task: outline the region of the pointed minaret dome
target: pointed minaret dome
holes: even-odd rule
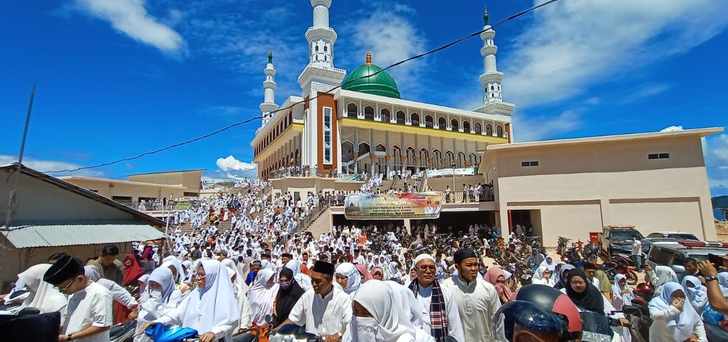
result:
[[[365,58],[365,64],[370,65],[372,64],[372,55],[371,51],[367,51]]]
[[[262,124],[265,125],[270,118],[270,113],[278,109],[278,105],[275,102],[275,95],[276,83],[274,79],[276,72],[275,68],[272,61],[273,57],[272,52],[269,51],[267,58],[268,61],[264,70],[266,77],[263,83],[264,91],[264,100],[259,107],[263,115],[263,120]]]
[[[483,42],[483,46],[480,51],[483,61],[485,70],[480,77],[480,83],[484,93],[483,102],[485,104],[496,102],[502,102],[501,86],[503,74],[497,70],[496,59],[497,47],[494,42],[495,30],[489,24],[489,15],[486,7],[483,15],[484,23],[483,31],[480,35]]]

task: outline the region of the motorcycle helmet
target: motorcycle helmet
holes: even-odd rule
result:
[[[509,341],[513,340],[515,327],[517,325],[531,332],[547,334],[556,334],[562,342],[580,338],[582,329],[582,323],[578,309],[567,295],[549,286],[538,284],[532,284],[520,289],[515,300],[504,305],[496,312],[494,324],[503,319],[504,328],[506,337]]]

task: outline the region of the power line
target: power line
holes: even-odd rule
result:
[[[381,73],[403,64],[438,52],[447,49],[473,37],[477,36],[491,28],[493,29],[507,22],[518,18],[524,15],[555,2],[560,0],[549,0],[539,4],[523,10],[504,18],[487,28],[466,35],[422,53],[412,56],[389,65],[369,75],[358,77],[361,79],[373,77]],[[264,116],[258,115],[248,119],[228,125],[203,135],[174,144],[128,157],[108,162],[82,167],[50,171],[46,171],[46,173],[65,173],[97,168],[113,165],[120,163],[137,159],[150,155],[166,151],[175,148],[200,141],[236,127],[240,126],[253,120],[262,119]],[[279,112],[286,111],[296,106],[313,100],[324,94],[330,94],[343,85],[338,85],[328,90],[313,97],[307,97],[300,101],[292,103],[288,106],[277,109],[268,113],[268,115],[273,115]]]

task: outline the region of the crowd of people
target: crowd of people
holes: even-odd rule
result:
[[[612,320],[613,340],[631,341],[631,332],[622,310],[637,297],[621,273],[610,279],[601,265],[589,262],[574,266],[546,253],[538,241],[527,237],[528,227],[503,239],[499,228],[478,224],[467,225],[458,233],[443,234],[435,224],[419,224],[409,231],[402,225],[376,223],[338,225],[318,237],[300,231],[301,220],[330,199],[315,194],[299,200],[288,194],[271,196],[267,182],[249,181],[234,191],[194,203],[190,208],[175,215],[166,241],[138,243],[123,259],[117,246],[105,246],[100,256],[86,260],[60,253],[18,275],[13,291],[4,297],[5,303],[21,300],[23,306],[38,308],[41,313],[61,312],[59,341],[110,341],[110,328],[117,323],[135,321],[133,341],[154,341],[160,334],[197,335],[200,341],[252,341],[285,334],[307,334],[325,341],[552,341],[585,339],[580,312],[592,312]],[[707,313],[728,313],[728,273],[719,273],[708,263],[696,263],[681,280],[668,266],[646,267],[646,278],[656,290],[648,305],[652,323],[649,329],[649,341],[707,341],[702,317]],[[360,191],[374,192],[380,179],[372,178]],[[13,295],[25,289],[29,294],[24,297]]]

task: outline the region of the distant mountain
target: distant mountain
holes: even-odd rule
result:
[[[712,204],[713,208],[728,208],[728,195],[724,196],[717,196],[712,198]]]

